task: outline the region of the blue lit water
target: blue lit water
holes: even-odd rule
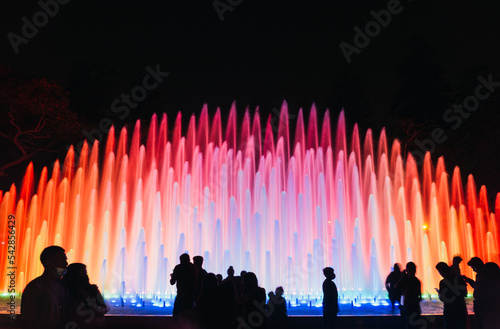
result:
[[[111,308],[109,314],[118,315],[171,315],[173,307],[172,301],[154,300],[153,298],[124,300],[122,305],[122,300],[118,298],[110,298],[107,300]],[[389,301],[385,299],[379,300],[365,300],[353,302],[344,301],[339,304],[340,311],[339,316],[369,316],[373,315],[382,316],[399,315],[399,310],[397,309],[393,312]],[[311,299],[309,300],[297,300],[293,301],[287,300],[287,307],[288,315],[293,316],[322,316],[322,299]],[[421,302],[422,314],[427,315],[435,315],[442,314],[443,310],[443,305],[439,300],[426,298]],[[473,314],[472,305],[472,298],[466,298],[469,314]]]

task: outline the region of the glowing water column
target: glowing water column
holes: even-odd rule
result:
[[[224,132],[219,109],[211,119],[205,105],[197,122],[191,115],[186,135],[182,135],[181,112],[177,115],[172,132],[168,130],[167,115],[152,116],[145,145],[141,144],[141,124],[138,120],[133,132],[122,129],[117,139],[112,127],[104,146],[96,142],[90,147],[85,143],[77,157],[73,148],[69,149],[62,168],[57,161],[50,175],[46,167],[35,181],[33,164],[28,165],[20,193],[13,184],[10,190],[0,194],[0,230],[3,246],[0,258],[2,291],[7,292],[7,220],[9,213],[16,216],[16,238],[17,292],[43,271],[37,258],[44,247],[54,244],[65,247],[70,262],[87,263],[91,282],[97,282],[106,293],[168,296],[176,290],[167,282],[181,252],[204,256],[207,271],[224,274],[231,264],[238,273],[242,269],[257,273],[260,284],[269,290],[281,284],[290,296],[321,296],[322,267],[333,266],[337,274],[336,280],[342,298],[385,296],[383,283],[394,262],[414,261],[425,291],[430,293],[440,280],[434,265],[439,261],[449,262],[458,253],[466,260],[476,255],[487,261],[498,261],[498,216],[500,203],[498,195],[494,213],[490,211],[484,185],[477,194],[474,178],[470,175],[464,190],[459,169],[455,168],[451,178],[446,171],[443,158],[439,158],[435,169],[427,153],[420,170],[412,156],[401,157],[399,141],[394,141],[389,152],[384,129],[380,134],[375,151],[371,129],[367,131],[363,142],[355,124],[348,147],[343,111],[339,116],[336,131],[332,136],[329,112],[325,113],[318,130],[316,108],[312,107],[307,125],[299,111],[291,142],[287,104],[283,103],[277,125],[270,116],[262,128],[258,110],[251,118],[248,109],[240,122],[233,103]],[[462,273],[472,276],[470,269],[462,263]]]

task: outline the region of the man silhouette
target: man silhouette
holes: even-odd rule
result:
[[[56,329],[63,328],[66,318],[66,313],[67,289],[61,280],[66,271],[67,264],[67,258],[64,249],[58,246],[49,246],[43,250],[40,256],[40,260],[44,268],[43,274],[35,279],[28,283],[22,295],[21,306],[21,313],[25,328],[45,328]]]
[[[197,279],[197,270],[195,265],[190,262],[190,257],[186,252],[180,256],[180,264],[176,265],[171,275],[171,279],[170,281],[171,285],[177,284],[177,294],[174,302],[173,315],[176,318],[183,310],[193,310],[194,306],[194,300],[196,291]]]
[[[402,276],[400,281],[396,285],[396,289],[400,291],[402,294],[403,301],[402,312],[401,311],[406,328],[420,328],[421,320],[420,321],[421,311],[420,305],[421,297],[421,282],[416,276],[416,265],[412,262],[408,262]]]
[[[322,287],[324,295],[323,300],[323,317],[324,327],[327,328],[332,329],[336,328],[337,316],[338,311],[339,313],[338,300],[338,291],[336,285],[333,281],[336,276],[334,272],[334,269],[330,267],[323,268],[323,273],[325,277]]]
[[[481,301],[481,296],[477,294],[476,286],[481,285],[481,281],[483,280],[484,272],[484,262],[478,257],[472,257],[467,264],[471,267],[476,274],[476,280],[469,278],[464,275],[462,277],[474,290],[473,294],[474,300],[474,305],[473,307],[476,320],[478,324],[478,328],[483,329],[483,324],[482,317],[483,315],[484,301]]]
[[[443,313],[444,323],[446,329],[465,329],[467,325],[467,311],[466,304],[464,299],[467,294],[467,287],[465,282],[460,275],[455,275],[447,264],[443,262],[439,262],[435,267],[443,278],[444,279],[440,281],[438,290],[439,298],[443,303],[444,308]]]
[[[202,268],[203,262],[203,257],[198,255],[193,257],[193,262],[197,269],[198,274],[197,281],[196,296],[194,297],[198,296],[201,291],[201,287],[202,285],[203,279],[207,273],[207,271],[206,270]]]
[[[395,307],[395,303],[400,303],[401,295],[399,291],[395,289],[395,286],[397,282],[401,279],[402,274],[400,269],[400,265],[398,263],[394,263],[393,271],[387,276],[385,284],[389,297],[392,306],[392,310],[394,313]]]
[[[459,266],[462,261],[462,258],[459,256],[455,256],[452,261],[452,265],[450,266],[450,270],[453,275],[457,276],[461,276],[460,266],[459,268]]]

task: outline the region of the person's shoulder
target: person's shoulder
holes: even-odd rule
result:
[[[25,292],[27,290],[31,290],[38,289],[41,287],[46,285],[42,277],[40,276],[39,276],[28,283],[25,288]]]
[[[198,268],[192,263],[188,263],[186,267],[186,271],[190,271],[188,272],[193,275],[197,275],[198,273]]]
[[[95,294],[99,293],[99,289],[97,285],[95,284],[91,284],[90,287],[90,291],[94,294]]]
[[[34,279],[28,283],[23,291],[23,295],[26,296],[34,296],[43,295],[45,294],[51,289],[48,282],[46,282],[46,280],[40,276]]]

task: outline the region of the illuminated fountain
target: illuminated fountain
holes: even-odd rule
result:
[[[390,150],[383,129],[374,150],[372,132],[368,129],[363,142],[355,125],[348,146],[343,112],[339,117],[335,134],[331,133],[329,113],[325,113],[320,130],[317,126],[317,114],[313,105],[307,125],[300,110],[293,133],[295,141],[290,140],[288,109],[284,102],[277,124],[270,118],[262,129],[258,111],[251,117],[248,111],[238,123],[233,104],[223,131],[220,110],[210,119],[205,105],[198,120],[192,115],[186,135],[182,136],[181,113],[177,115],[173,131],[168,131],[166,114],[158,122],[156,114],[152,117],[145,143],[141,142],[141,126],[138,120],[132,133],[122,129],[117,140],[112,127],[105,145],[83,146],[78,158],[70,148],[62,167],[56,162],[51,174],[44,168],[35,183],[32,163],[28,166],[20,193],[13,184],[10,190],[1,194],[0,220],[3,243],[7,240],[7,216],[12,213],[16,218],[18,291],[43,271],[38,258],[44,247],[54,244],[63,246],[68,253],[68,261],[87,263],[91,282],[97,282],[108,296],[133,294],[168,298],[176,289],[167,282],[181,252],[204,256],[207,271],[225,274],[228,267],[255,272],[261,285],[268,290],[282,284],[288,296],[294,298],[321,296],[322,268],[329,265],[335,268],[340,295],[343,299],[385,297],[383,282],[393,263],[414,260],[425,293],[438,286],[439,275],[433,266],[439,261],[449,262],[458,253],[466,260],[476,255],[487,261],[498,261],[498,226],[496,217],[488,207],[486,188],[482,186],[478,196],[473,178],[469,176],[465,190],[457,167],[449,178],[442,157],[433,168],[429,153],[425,157],[420,173],[412,156],[402,159],[399,141],[394,141]],[[1,248],[1,291],[7,292],[7,248]],[[470,269],[462,262],[462,273],[472,276]],[[500,204],[497,200],[495,211],[498,215]]]

